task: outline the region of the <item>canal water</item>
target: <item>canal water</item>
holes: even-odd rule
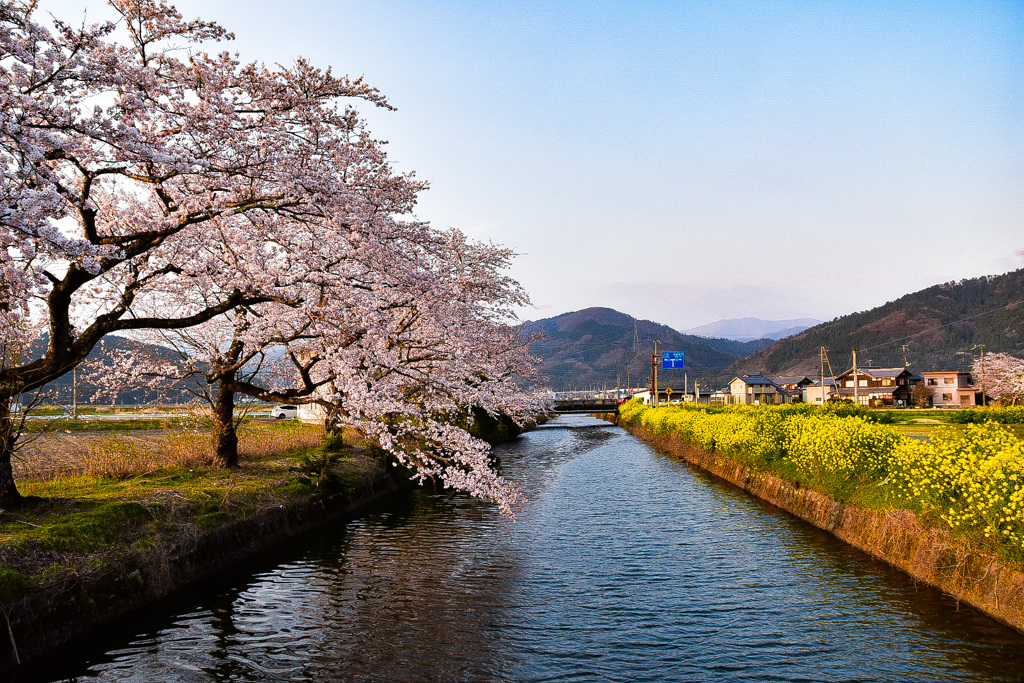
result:
[[[531,501],[515,522],[500,517],[492,507],[462,496],[415,495],[412,499],[291,544],[243,569],[218,578],[103,632],[18,676],[19,681],[88,680],[123,681],[842,681],[1024,681],[1024,638],[797,520],[681,462],[662,456],[620,429],[587,417],[565,416],[498,450],[505,473],[521,483]]]

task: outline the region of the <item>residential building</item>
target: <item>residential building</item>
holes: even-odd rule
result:
[[[771,405],[787,403],[791,403],[800,396],[799,392],[791,392],[767,377],[760,375],[745,375],[735,377],[729,384],[729,402],[733,404],[746,404]]]
[[[668,403],[678,403],[684,400],[684,396],[682,393],[673,391],[672,394],[667,393],[665,388],[659,388],[658,395],[658,404],[661,405]],[[640,398],[645,405],[650,405],[652,392],[649,388],[641,391],[635,391],[632,395],[633,398]]]
[[[817,383],[808,376],[793,376],[791,377],[774,377],[773,381],[790,392],[802,392],[803,388]]]
[[[685,401],[703,405],[712,405],[712,397],[714,396],[715,392],[710,389],[697,388],[696,393],[692,392],[686,395]]]
[[[844,399],[857,399],[862,405],[882,405],[904,407],[911,405],[911,388],[923,379],[905,367],[893,368],[860,368],[848,370],[835,378],[839,385],[839,396]]]
[[[835,380],[831,378],[825,378],[823,385],[820,380],[816,380],[810,385],[804,386],[802,390],[803,402],[816,405],[821,405],[833,398],[837,398],[839,395],[835,385]]]
[[[945,408],[958,408],[976,406],[977,388],[974,384],[970,373],[961,371],[933,371],[920,373],[924,379],[924,383],[931,392],[931,403],[934,407]]]

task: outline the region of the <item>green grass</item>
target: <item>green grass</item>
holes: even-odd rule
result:
[[[42,499],[14,513],[0,513],[0,604],[14,600],[39,585],[70,575],[80,575],[111,564],[131,553],[145,550],[160,544],[174,544],[174,539],[194,528],[209,530],[288,500],[323,491],[328,485],[332,491],[350,490],[379,464],[361,449],[339,448],[336,443],[328,445],[329,458],[315,456],[320,449],[294,449],[245,462],[237,470],[170,467],[127,478],[87,476],[66,476],[47,481],[19,481],[21,494]],[[260,429],[280,431],[285,428],[271,424]]]
[[[109,501],[91,505],[72,513],[56,516],[45,525],[30,529],[18,535],[18,543],[32,545],[45,550],[68,551],[78,553],[93,553],[116,542],[124,542],[137,533],[140,523],[154,520],[154,511],[136,501]]]
[[[0,566],[0,604],[5,604],[20,599],[29,593],[31,589],[37,585],[38,581],[18,571]]]

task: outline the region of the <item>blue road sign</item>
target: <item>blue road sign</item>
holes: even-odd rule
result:
[[[684,369],[684,352],[662,352],[662,369]]]

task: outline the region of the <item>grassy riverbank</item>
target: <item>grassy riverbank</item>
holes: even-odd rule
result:
[[[250,423],[240,430],[240,467],[232,470],[214,468],[208,449],[209,435],[199,432],[159,429],[142,429],[125,432],[52,430],[29,438],[24,447],[32,452],[18,463],[19,488],[24,495],[36,497],[21,511],[0,513],[0,604],[10,603],[30,593],[58,585],[85,580],[157,546],[170,549],[186,546],[202,533],[270,508],[325,492],[344,493],[383,466],[378,449],[364,443],[349,447],[324,437],[322,427],[290,423]],[[351,443],[359,437],[348,434]]]
[[[1016,418],[1010,409],[970,412],[960,411],[959,424],[935,430],[926,443],[900,433],[892,426],[876,423],[877,414],[846,406],[820,408],[804,405],[769,407],[738,406],[713,409],[672,405],[652,409],[635,400],[621,407],[620,422],[642,427],[656,436],[673,436],[710,454],[721,454],[753,470],[769,472],[799,487],[811,488],[837,501],[872,510],[906,510],[914,513],[924,526],[946,529],[1019,568],[1024,566],[1024,444],[1008,425],[983,420],[986,414],[1008,422]]]

